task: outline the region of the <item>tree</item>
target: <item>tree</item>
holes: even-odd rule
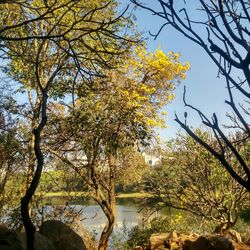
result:
[[[140,184],[143,180],[143,178],[144,174],[150,171],[150,167],[149,166],[146,162],[141,152],[140,152],[133,147],[126,147],[121,151],[119,155],[121,168],[119,168],[117,175],[116,188],[116,192],[129,192],[127,193],[134,192],[141,192],[140,188]]]
[[[156,0],[161,10],[159,11],[144,4],[136,0],[130,0],[135,4],[149,11],[162,19],[164,23],[159,31],[156,35],[157,36],[165,26],[170,25],[199,46],[203,48],[218,68],[218,75],[222,75],[225,79],[228,96],[228,100],[225,101],[232,110],[232,114],[228,115],[232,123],[226,127],[242,132],[241,142],[244,143],[249,140],[250,135],[249,118],[249,102],[250,94],[249,90],[250,82],[250,72],[249,29],[250,17],[248,12],[250,5],[249,1],[237,0],[230,0],[226,1],[222,0],[201,0],[191,7],[201,10],[200,20],[194,20],[189,11],[189,1],[183,1],[179,12],[173,0]],[[186,91],[184,91],[184,105],[196,112],[200,116],[202,123],[213,131],[214,135],[220,146],[216,150],[206,141],[201,138],[187,125],[186,121],[181,121],[177,115],[175,119],[186,132],[204,147],[221,162],[224,167],[237,182],[249,191],[250,189],[250,168],[238,149],[239,141],[235,141],[233,137],[227,136],[226,132],[222,130],[215,112],[211,120],[197,108],[187,103],[185,97]],[[206,36],[202,31],[195,29],[200,26],[204,27]],[[238,171],[236,167],[239,162],[242,171]],[[236,95],[239,96],[240,102],[236,101]],[[229,161],[234,156],[235,162]]]
[[[0,26],[0,37],[1,45],[0,49],[4,52],[4,41],[12,41],[41,40],[48,39],[53,40],[69,38],[72,33],[80,30],[85,31],[85,35],[95,32],[88,29],[87,25],[83,25],[80,29],[81,21],[85,20],[89,24],[91,23],[96,25],[96,27],[102,27],[102,34],[109,35],[114,38],[125,39],[122,35],[112,32],[111,26],[118,23],[121,19],[126,11],[126,8],[120,16],[115,15],[115,8],[117,5],[116,1],[112,0],[108,2],[106,1],[101,2],[97,0],[87,4],[87,8],[85,5],[86,3],[79,0],[72,2],[71,0],[57,1],[46,1],[42,0],[36,1],[30,1],[22,2],[13,0],[13,1],[2,1],[0,3],[0,13],[2,18],[2,22]],[[31,27],[39,27],[45,20],[50,27],[48,33],[33,33]],[[75,12],[75,8],[83,9],[83,11],[80,15],[82,19],[77,19],[65,22],[69,17],[69,13]],[[99,21],[105,17],[104,13],[108,13],[114,18],[103,22]],[[93,17],[97,14],[102,18],[98,21]],[[100,35],[97,40],[102,39],[102,35]],[[95,34],[92,38],[95,38]]]
[[[108,245],[108,240],[113,230],[115,219],[115,185],[120,177],[124,173],[123,169],[129,165],[129,157],[124,157],[124,153],[129,149],[133,151],[139,150],[137,146],[146,144],[153,135],[153,129],[157,126],[163,125],[164,122],[160,115],[160,109],[167,103],[173,99],[173,91],[178,80],[185,78],[185,73],[189,68],[188,64],[181,64],[179,61],[179,55],[171,52],[166,56],[162,51],[158,50],[154,53],[146,53],[145,49],[141,46],[136,46],[132,52],[123,55],[123,61],[122,59],[115,69],[105,71],[106,79],[95,78],[95,84],[96,88],[92,91],[91,90],[82,92],[81,88],[77,89],[77,101],[71,105],[69,112],[64,114],[64,121],[60,118],[56,120],[62,123],[54,122],[54,132],[52,132],[53,141],[60,142],[65,146],[58,148],[51,146],[51,152],[58,156],[62,161],[72,167],[82,178],[85,186],[89,188],[91,197],[98,203],[107,218],[107,223],[102,232],[98,247],[100,250],[107,249]],[[65,140],[65,138],[71,138],[71,140]]]
[[[121,22],[120,17],[114,10],[116,1],[93,1],[87,5],[86,1],[42,1],[36,0],[25,3],[18,2],[1,4],[0,11],[5,21],[0,28],[1,38],[1,47],[8,59],[7,65],[4,69],[12,79],[19,83],[20,90],[26,92],[30,109],[23,114],[30,123],[30,134],[28,142],[29,154],[29,174],[26,193],[21,200],[21,207],[22,217],[27,236],[27,249],[33,249],[35,227],[30,217],[29,210],[29,205],[39,183],[45,160],[43,149],[44,130],[48,119],[47,115],[48,103],[52,97],[59,98],[72,91],[77,83],[88,86],[92,77],[103,76],[102,69],[109,66],[129,45],[126,35],[121,37],[122,29],[126,26],[125,22]]]
[[[234,180],[232,180],[229,174],[221,165],[212,154],[205,149],[193,139],[187,135],[185,136],[179,134],[176,139],[174,139],[167,144],[167,148],[163,154],[163,162],[157,168],[152,170],[152,175],[146,176],[145,185],[145,190],[153,195],[147,198],[145,204],[150,206],[152,211],[158,210],[168,206],[181,210],[190,212],[195,215],[217,223],[217,233],[222,233],[235,225],[242,210],[248,205],[249,197],[247,190]],[[217,141],[213,138],[209,132],[203,132],[200,130],[194,130],[198,136],[212,145],[215,149],[219,147]],[[242,154],[247,153],[245,148],[242,148]],[[234,167],[238,170],[240,167],[239,165]],[[250,159],[244,159],[248,162]]]
[[[20,166],[19,162],[23,161],[24,157],[22,145],[18,139],[17,126],[12,119],[8,114],[2,105],[2,101],[1,100],[0,109],[0,115],[1,119],[0,126],[0,153],[1,157],[0,162],[0,212],[1,216],[3,215],[7,215],[7,211],[17,200],[18,194],[19,192],[16,185],[13,185],[13,176],[20,171]],[[20,174],[19,178],[22,179],[22,177]]]

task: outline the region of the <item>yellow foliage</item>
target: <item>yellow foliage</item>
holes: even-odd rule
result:
[[[156,127],[165,127],[165,119],[161,117],[167,113],[160,113],[162,107],[174,99],[173,91],[181,79],[185,79],[186,72],[190,67],[188,63],[180,64],[179,59],[180,55],[172,52],[165,54],[159,49],[154,53],[147,53],[145,49],[141,46],[137,46],[130,54],[126,55],[123,61],[116,69],[112,69],[106,72],[107,77],[105,81],[107,90],[99,93],[97,99],[90,102],[91,107],[87,107],[93,114],[94,111],[104,113],[109,108],[110,112],[117,117],[122,117],[126,120],[127,126],[138,124],[144,124],[148,129],[152,129]],[[87,102],[83,100],[83,107]]]
[[[147,53],[145,49],[141,46],[137,46],[134,50],[132,55],[129,55],[120,67],[118,71],[113,71],[109,72],[110,79],[111,83],[117,86],[115,96],[119,96],[123,101],[123,109],[138,109],[139,117],[136,117],[136,120],[143,120],[147,126],[152,127],[164,126],[164,120],[159,118],[158,113],[161,108],[166,104],[170,102],[174,99],[173,91],[180,80],[185,79],[186,71],[190,69],[189,63],[180,64],[179,59],[180,55],[172,52],[165,54],[159,49],[154,53]]]

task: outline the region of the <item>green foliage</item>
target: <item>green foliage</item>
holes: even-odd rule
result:
[[[152,135],[152,131],[155,127],[164,125],[164,120],[160,116],[160,109],[166,104],[173,100],[173,91],[179,79],[184,79],[186,71],[190,68],[188,64],[182,65],[179,61],[179,56],[172,53],[166,55],[162,51],[158,50],[154,53],[147,53],[144,47],[137,45],[135,48],[122,56],[122,61],[118,64],[116,69],[105,70],[106,79],[95,78],[95,85],[98,89],[92,91],[81,93],[81,88],[77,89],[78,98],[73,110],[73,117],[68,118],[74,123],[70,125],[81,133],[95,134],[93,135],[102,138],[103,150],[110,151],[126,147],[130,145],[135,145],[135,142],[146,143]]]
[[[193,233],[202,234],[206,234],[214,229],[216,225],[213,221],[207,221],[200,218],[196,216],[189,216],[189,214],[185,212],[179,212],[173,210],[170,214],[160,217],[154,219],[149,223],[144,226],[136,226],[129,230],[124,226],[122,230],[112,236],[112,243],[115,248],[113,249],[125,250],[132,249],[137,246],[145,247],[149,246],[149,239],[152,234],[163,233],[170,233],[174,231],[181,233],[188,234]],[[235,230],[242,236],[243,242],[247,242],[249,239],[250,225],[239,218],[235,226]],[[128,241],[124,241],[125,238]]]
[[[163,217],[159,217],[154,219],[147,225],[143,227],[139,226],[137,226],[131,229],[128,233],[128,237],[127,244],[130,248],[128,249],[131,249],[137,246],[141,246],[144,247],[149,246],[149,241],[150,237],[152,234],[161,233],[165,233],[175,231],[173,230],[178,230],[178,232],[184,232],[188,231],[187,224],[184,217],[180,217],[180,216],[181,215],[177,214],[175,215]]]
[[[143,176],[150,170],[148,164],[146,164],[144,157],[137,151],[132,148],[134,147],[127,147],[119,151],[118,155],[121,168],[117,169],[118,175],[117,173],[116,190],[119,192],[140,192],[141,190],[141,184],[143,181]]]
[[[117,1],[96,0],[92,1],[81,0],[77,1],[66,0],[56,1],[31,0],[24,4],[17,1],[0,5],[0,11],[3,21],[0,27],[2,42],[7,59],[4,73],[17,83],[17,93],[25,97],[25,108],[14,114],[20,117],[18,140],[22,142],[21,148],[24,158],[22,165],[22,182],[16,182],[14,188],[20,190],[17,196],[23,196],[22,215],[28,215],[29,203],[43,210],[43,199],[46,192],[63,190],[72,191],[88,189],[110,220],[108,236],[111,234],[115,211],[115,184],[118,180],[121,186],[131,188],[142,181],[142,173],[146,172],[147,166],[142,156],[137,152],[138,144],[146,145],[154,133],[153,128],[164,125],[164,119],[161,118],[160,111],[163,106],[174,99],[173,90],[180,80],[185,78],[185,74],[189,67],[188,63],[180,64],[179,55],[172,52],[165,54],[159,49],[154,53],[147,53],[145,47],[131,42],[136,35],[129,29],[129,35],[120,36],[132,22],[127,18],[118,18],[116,13]],[[54,158],[59,158],[63,171],[55,171],[58,162]],[[7,141],[4,150],[8,153],[12,151],[8,148],[10,139],[1,137]],[[26,230],[31,220],[23,217]],[[69,104],[65,97],[72,95],[73,102]],[[58,99],[64,99],[66,105],[59,103]],[[42,175],[44,165],[49,167]],[[49,172],[49,168],[55,169]]]
[[[234,228],[241,236],[243,242],[247,243],[249,246],[250,238],[250,224],[248,219],[248,221],[244,219],[242,219],[240,218],[237,222]],[[249,209],[248,212],[249,214]]]
[[[168,143],[164,158],[162,165],[158,166],[150,175],[145,177],[145,190],[151,193],[153,197],[149,197],[146,203],[150,205],[155,209],[165,206],[170,206],[184,211],[188,211],[198,216],[215,221],[219,224],[226,227],[232,227],[236,222],[240,212],[246,206],[248,199],[247,192],[235,181],[233,181],[228,173],[213,156],[209,153],[191,138],[183,135],[180,135]],[[213,144],[214,149],[219,146],[209,133],[197,130],[196,134]]]
[[[10,109],[11,111],[12,106],[10,102],[6,102],[2,98],[0,106],[0,218],[6,216],[10,211],[14,207],[18,206],[23,190],[22,183],[23,185],[24,176],[22,172],[22,164],[25,160],[25,155],[23,150],[23,146],[18,135],[18,130],[17,128],[18,124],[16,124],[13,118],[9,114]]]
[[[131,249],[128,244],[127,241],[129,230],[126,226],[124,223],[122,229],[117,232],[113,232],[113,233],[110,239],[110,247],[111,249],[120,250],[127,250]]]
[[[16,93],[21,94],[22,99],[14,96],[18,101],[26,104],[24,108],[17,111],[14,107],[8,110],[17,122],[19,118],[18,129],[18,140],[14,140],[9,129],[5,135],[0,137],[1,144],[0,149],[1,157],[1,170],[5,162],[9,164],[13,157],[15,163],[19,163],[18,148],[17,142],[21,141],[21,150],[23,155],[22,164],[15,164],[22,169],[17,168],[12,172],[22,172],[23,176],[27,176],[27,181],[23,180],[20,190],[22,194],[30,187],[34,188],[28,194],[34,193],[38,184],[43,165],[53,165],[53,156],[47,151],[58,149],[53,136],[43,129],[47,125],[51,126],[54,121],[46,118],[53,112],[49,108],[56,109],[53,100],[57,104],[57,100],[64,97],[76,89],[81,88],[81,93],[85,93],[85,90],[95,83],[91,81],[93,76],[98,77],[103,76],[104,69],[114,67],[120,55],[130,47],[133,35],[131,30],[130,35],[120,36],[127,27],[127,19],[118,17],[116,10],[117,4],[115,0],[108,1],[104,0],[86,1],[87,0],[73,1],[69,0],[55,1],[31,0],[24,4],[18,1],[1,3],[0,10],[2,21],[0,25],[1,41],[1,48],[7,59],[5,62],[4,73],[16,83]],[[48,172],[43,174],[39,188],[39,192],[55,191],[63,189],[76,189],[80,182],[76,181],[77,185],[70,185],[70,181],[74,180],[75,175],[68,174],[67,178],[62,178],[66,176]],[[35,179],[34,185],[29,184]],[[13,166],[7,166],[8,170]],[[27,194],[26,198],[31,199]]]
[[[249,207],[245,209],[241,212],[240,218],[247,223],[249,223],[250,221],[250,207]]]
[[[129,237],[127,243],[130,248],[130,249],[137,246],[145,246],[143,247],[149,246],[149,239],[151,235],[153,232],[154,231],[150,229],[152,228],[148,228],[142,229],[138,226],[132,228],[128,235]]]

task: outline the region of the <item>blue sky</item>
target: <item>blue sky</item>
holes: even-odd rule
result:
[[[167,128],[160,130],[160,137],[163,139],[168,139],[174,137],[176,133],[180,128],[174,120],[175,112],[181,117],[183,117],[184,112],[188,111],[188,124],[194,127],[198,127],[202,124],[198,116],[193,113],[188,109],[185,109],[182,99],[184,84],[187,88],[187,93],[186,98],[189,103],[199,108],[210,118],[215,111],[221,123],[225,122],[225,113],[229,110],[224,100],[227,98],[225,86],[225,80],[217,78],[217,69],[207,54],[200,47],[189,40],[169,26],[162,30],[162,31],[156,40],[149,34],[149,30],[152,33],[156,33],[163,22],[159,17],[154,16],[149,12],[140,8],[135,11],[136,20],[135,21],[138,26],[138,30],[144,32],[147,39],[148,50],[154,52],[159,47],[166,53],[170,51],[180,52],[182,62],[187,61],[191,64],[191,69],[187,74],[187,79],[178,86],[175,92],[176,97],[175,101],[164,108],[164,111],[168,112],[167,121]],[[123,1],[122,4],[129,2],[130,1]],[[194,11],[192,14],[197,15]]]
[[[174,121],[175,113],[181,118],[186,110],[188,113],[188,124],[194,127],[199,127],[201,124],[200,118],[188,109],[185,109],[182,99],[184,84],[187,88],[187,93],[186,98],[189,103],[201,109],[208,117],[212,116],[213,112],[216,112],[220,122],[225,124],[225,113],[229,110],[224,100],[227,98],[225,86],[225,80],[217,78],[217,68],[205,52],[198,46],[169,26],[162,30],[162,31],[156,40],[149,34],[149,30],[152,33],[157,33],[163,22],[159,17],[153,16],[148,11],[138,8],[134,13],[136,17],[135,23],[137,24],[139,31],[144,33],[144,36],[147,40],[148,50],[153,52],[159,47],[166,53],[170,51],[179,52],[181,55],[181,62],[189,61],[191,69],[187,74],[187,79],[178,86],[175,91],[176,98],[172,104],[167,105],[164,109],[167,113],[167,128],[159,131],[161,139],[168,139],[174,137],[176,133],[180,128],[178,124]],[[131,0],[120,0],[122,8],[126,6]],[[152,4],[158,1],[144,0],[146,2]],[[193,11],[191,15],[199,15],[199,11]],[[131,4],[130,9],[134,6]],[[196,9],[192,7],[192,3],[191,5],[192,9]]]

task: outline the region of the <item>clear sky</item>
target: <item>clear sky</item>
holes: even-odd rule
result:
[[[219,119],[219,122],[224,123],[225,121],[225,113],[229,110],[225,102],[227,96],[225,86],[225,80],[217,78],[217,68],[207,54],[197,45],[190,41],[181,34],[169,26],[164,28],[156,40],[149,34],[149,31],[154,34],[158,31],[164,21],[145,10],[138,8],[134,11],[136,19],[134,22],[137,24],[139,31],[144,33],[144,37],[147,39],[148,51],[154,52],[159,47],[166,53],[170,51],[179,52],[181,55],[181,62],[189,61],[191,69],[187,74],[187,79],[178,86],[175,91],[176,98],[172,104],[167,105],[164,109],[167,113],[167,128],[159,131],[161,139],[168,139],[174,137],[176,133],[180,128],[178,124],[174,121],[175,113],[181,118],[186,110],[188,113],[187,123],[194,127],[199,127],[201,124],[200,118],[189,110],[191,109],[185,109],[182,99],[184,84],[187,88],[186,98],[188,102],[201,110],[210,118],[215,111]],[[120,0],[120,5],[119,9],[124,9],[127,4],[130,4],[130,11],[133,7],[129,0]],[[152,5],[158,2],[157,0],[143,0]],[[200,15],[200,11],[193,11],[191,15]],[[191,9],[196,9],[192,5],[194,2],[191,1]]]
[[[184,84],[187,88],[186,100],[191,104],[199,108],[210,118],[215,111],[221,122],[225,121],[225,114],[228,109],[225,103],[226,96],[225,82],[223,78],[219,79],[217,77],[217,69],[210,58],[200,47],[189,40],[169,26],[165,27],[156,40],[148,33],[150,32],[156,34],[163,22],[159,17],[154,16],[148,11],[139,8],[135,11],[136,21],[139,30],[145,33],[144,37],[147,37],[148,50],[154,52],[159,47],[166,53],[170,51],[179,52],[181,53],[181,62],[187,61],[191,64],[191,69],[187,74],[187,79],[180,84],[175,91],[176,97],[175,101],[164,108],[164,110],[168,112],[167,121],[167,128],[159,131],[162,139],[168,139],[173,137],[180,128],[178,124],[174,120],[175,112],[181,117],[183,117],[184,112],[188,111],[188,124],[195,127],[199,127],[201,123],[200,119],[188,109],[185,109],[182,99]],[[124,0],[122,4],[128,3],[130,1]],[[195,15],[197,13],[191,13]],[[143,2],[148,2],[147,0]]]

